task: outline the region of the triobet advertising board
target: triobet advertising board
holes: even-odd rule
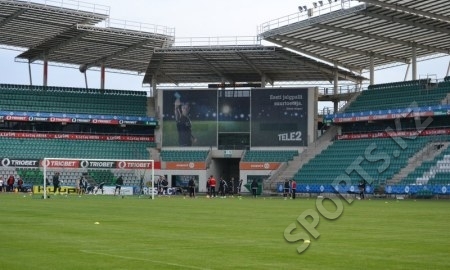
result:
[[[251,146],[307,146],[308,112],[308,88],[291,88],[277,89],[269,88],[267,89],[252,89],[251,110],[251,117],[252,121],[251,126]]]

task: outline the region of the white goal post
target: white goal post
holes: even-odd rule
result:
[[[134,174],[135,178],[135,181],[139,181],[142,189],[142,184],[149,183],[151,182],[151,198],[154,199],[155,197],[154,191],[155,187],[155,178],[154,160],[113,159],[104,159],[52,158],[43,158],[41,166],[43,169],[43,198],[48,199],[47,187],[52,180],[53,175],[57,172],[65,172],[64,178],[59,180],[62,180],[64,184],[75,185],[76,181],[83,175],[88,175],[88,171],[109,170],[115,177],[118,175],[130,175],[130,179]]]

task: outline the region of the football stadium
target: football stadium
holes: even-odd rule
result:
[[[294,13],[257,24],[256,36],[178,38],[174,27],[116,20],[110,16],[110,7],[99,4],[67,0],[0,0],[0,52],[14,52],[14,62],[27,66],[28,72],[20,84],[0,80],[0,269],[347,269],[449,269],[450,237],[450,2],[445,0],[323,0],[295,6]],[[109,73],[136,76],[142,80],[142,89],[106,88]],[[55,67],[71,70],[63,85],[52,85],[49,80]],[[100,88],[89,87],[88,77],[98,73]],[[387,72],[396,79],[376,84],[378,75]],[[37,65],[42,81],[36,79],[32,71]],[[75,76],[84,78],[84,87],[75,83]],[[431,63],[433,70],[420,68],[422,63]],[[11,68],[9,63],[2,63],[2,73]]]

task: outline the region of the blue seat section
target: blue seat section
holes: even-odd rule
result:
[[[428,80],[413,80],[415,81],[399,82],[375,85],[369,86],[368,90],[364,91],[345,109],[345,113],[361,112],[366,111],[400,109],[411,107],[414,104],[419,107],[423,107],[435,105],[439,105],[440,103],[450,91],[450,81],[445,81],[438,84],[430,85]]]
[[[149,159],[150,155],[147,148],[154,147],[154,143],[145,142],[123,141],[106,141],[84,140],[49,139],[26,139],[8,138],[0,137],[0,145],[2,145],[2,150],[1,155],[8,158],[41,159],[46,157],[59,158],[79,158],[102,159]]]
[[[294,179],[299,184],[309,184],[330,185],[339,176],[345,176],[341,179],[351,179],[351,184],[356,185],[363,179],[369,182],[390,179],[408,164],[408,159],[427,144],[430,138],[424,137],[403,137],[400,142],[390,138],[384,138],[357,140],[344,140],[336,141],[321,153],[307,163],[295,174]],[[361,166],[358,170],[356,165]],[[365,174],[364,178],[361,174]],[[401,141],[402,147],[399,144]]]
[[[76,113],[80,113],[110,115],[147,116],[147,100],[146,93],[141,91],[108,90],[62,87],[52,87],[0,84],[0,111],[41,112]]]
[[[274,151],[270,150],[250,150],[245,152],[245,154],[242,160],[244,162],[287,162],[293,160],[293,158],[299,154],[297,150],[278,150]]]
[[[208,150],[163,150],[160,152],[160,156],[162,161],[177,162],[203,162],[207,159],[209,152]]]

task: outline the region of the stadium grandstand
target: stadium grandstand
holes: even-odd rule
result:
[[[30,81],[21,85],[0,83],[0,175],[20,177],[29,185],[39,186],[58,170],[44,172],[41,163],[46,158],[88,161],[154,160],[155,174],[167,178],[171,187],[185,187],[189,179],[194,178],[200,192],[206,192],[206,179],[211,175],[228,179],[243,179],[244,184],[259,181],[261,193],[279,195],[285,179],[296,180],[299,193],[355,193],[360,182],[367,182],[366,193],[377,195],[447,195],[450,190],[450,77],[440,78],[419,75],[418,62],[450,55],[450,2],[441,0],[414,0],[319,1],[311,7],[298,6],[298,13],[261,24],[256,37],[246,37],[207,39],[177,39],[173,28],[146,24],[122,25],[109,18],[109,8],[91,4],[54,6],[36,1],[0,0],[0,45],[4,48],[21,48],[18,60],[27,63],[43,63],[43,85],[34,85],[30,71]],[[73,186],[82,175],[94,182],[112,185],[120,174],[136,195],[142,193],[142,172],[90,168],[89,162],[82,168],[57,168],[63,171],[62,179],[66,185]],[[88,69],[99,69],[101,88],[77,87],[49,86],[47,81],[49,64],[76,66],[84,75]],[[105,74],[108,70],[144,74],[143,83],[150,91],[105,89]],[[375,85],[376,71],[405,64],[413,79]],[[332,104],[332,108],[321,108],[320,102]]]

